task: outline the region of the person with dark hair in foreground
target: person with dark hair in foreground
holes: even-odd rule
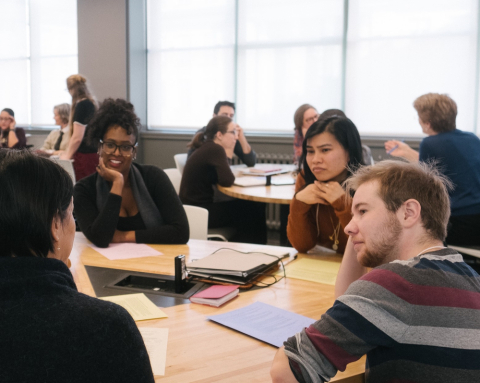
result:
[[[83,179],[75,185],[74,193],[75,201],[75,212],[79,226],[89,240],[99,247],[107,247],[110,243],[127,242],[145,243],[184,244],[189,240],[189,227],[184,208],[169,178],[164,171],[154,166],[133,163],[137,152],[137,145],[140,122],[131,103],[121,99],[106,99],[89,124],[88,138],[90,145],[98,147],[99,162],[96,173]]]
[[[290,213],[288,217],[287,235],[290,242],[299,252],[306,252],[318,244],[331,248],[339,253],[343,253],[348,237],[343,233],[343,229],[351,219],[351,199],[346,194],[341,185],[350,175],[350,170],[363,163],[360,136],[353,122],[346,118],[331,117],[326,119],[320,119],[311,126],[306,132],[295,188],[295,195],[290,204]]]
[[[355,191],[352,206],[353,218],[345,228],[349,240],[336,281],[335,292],[337,299],[334,304],[319,321],[287,340],[276,354],[271,370],[272,382],[326,382],[349,364],[367,354],[366,382],[480,382],[480,305],[480,276],[464,262],[462,256],[455,251],[443,246],[450,214],[448,190],[450,182],[433,167],[423,163],[410,163],[398,161],[383,161],[371,166],[361,168],[347,180],[347,192]]]
[[[70,263],[69,258],[75,235],[75,225],[73,217],[73,185],[69,174],[52,161],[37,156],[27,151],[12,151],[1,149],[0,154],[0,242],[0,319],[3,329],[0,333],[0,382],[154,382],[149,359],[143,340],[134,321],[128,312],[120,306],[79,293],[69,269]]]
[[[451,207],[451,215],[446,240],[447,244],[466,247],[471,246],[480,246],[480,140],[474,133],[462,131],[456,128],[457,104],[448,95],[442,94],[431,93],[420,96],[415,100],[413,105],[418,114],[419,123],[427,137],[422,140],[419,152],[415,151],[407,144],[397,140],[392,140],[385,143],[385,150],[393,156],[402,157],[411,161],[436,162],[439,169],[454,183],[454,188],[450,191]]]
[[[13,110],[9,108],[4,108],[0,113],[0,127],[1,131],[0,142],[0,148],[22,149],[26,147],[27,139],[23,128],[17,128]]]
[[[243,128],[236,124],[237,137],[237,141],[233,149],[226,149],[227,157],[230,163],[234,153],[244,164],[250,167],[254,166],[256,162],[256,154],[248,142],[244,134]],[[219,101],[214,108],[213,117],[218,116],[226,116],[233,120],[235,113],[235,104],[228,101]],[[198,143],[194,139],[189,143],[188,158],[199,147]],[[205,133],[207,127],[204,127],[197,131],[196,135],[201,132]]]

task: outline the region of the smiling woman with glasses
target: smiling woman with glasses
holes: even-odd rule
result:
[[[98,148],[99,161],[96,173],[83,179],[75,185],[74,193],[75,203],[75,213],[80,227],[88,239],[100,247],[106,247],[111,243],[127,242],[173,244],[182,244],[187,242],[189,237],[189,228],[185,212],[173,186],[165,172],[154,166],[136,164],[137,145],[140,122],[131,103],[121,99],[106,99],[91,121],[88,139],[90,143]]]

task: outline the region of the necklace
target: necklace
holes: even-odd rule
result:
[[[332,249],[336,251],[338,248],[339,241],[338,238],[340,230],[340,221],[337,226],[336,228],[333,222],[332,216],[330,214],[330,219],[332,224],[333,230],[334,228],[333,234],[329,236],[329,239],[333,241]]]
[[[445,246],[441,246],[437,245],[438,246],[433,246],[425,249],[420,252],[416,257],[417,257],[427,252],[429,251],[427,250],[431,250],[437,248],[441,249],[445,249],[446,248]]]
[[[340,221],[337,226],[336,228],[333,222],[332,216],[330,214],[330,219],[334,230],[333,233],[329,237],[330,240],[333,241],[332,249],[336,251],[338,248],[339,241],[338,238],[340,230]],[[320,234],[319,222],[318,221],[319,204],[317,204],[316,222],[317,226],[317,236],[321,235]]]

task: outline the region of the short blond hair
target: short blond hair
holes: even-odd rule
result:
[[[438,133],[455,130],[456,128],[457,105],[454,100],[450,98],[447,94],[429,93],[419,97],[414,101],[413,105],[417,112],[420,119],[424,122],[429,122],[432,129]]]
[[[347,191],[350,195],[363,184],[372,181],[379,181],[379,195],[389,211],[396,212],[406,200],[413,199],[418,201],[421,206],[421,218],[424,229],[431,238],[444,241],[447,234],[447,227],[450,216],[450,203],[448,191],[452,188],[452,182],[438,170],[434,163],[417,162],[417,163],[392,160],[384,160],[373,165],[361,167],[349,178],[345,182]]]

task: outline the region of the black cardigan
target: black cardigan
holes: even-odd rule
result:
[[[196,149],[188,159],[186,163],[183,171],[179,195],[183,203],[191,205],[198,206],[214,202],[214,189],[211,187],[217,184],[228,187],[233,184],[235,177],[229,166],[225,150],[221,145],[215,143],[211,140],[207,140],[200,148]]]
[[[129,313],[118,305],[87,296],[78,292],[71,273],[63,262],[55,259],[32,257],[0,257],[0,322],[2,329],[0,333],[0,382],[150,382],[155,382],[145,346],[135,323]]]
[[[151,197],[160,212],[165,224],[157,228],[147,229],[143,227],[135,228],[136,243],[186,244],[189,238],[189,227],[184,208],[170,180],[164,171],[154,166],[146,165],[140,165],[135,163],[133,164],[140,172]],[[110,243],[117,228],[122,199],[123,197],[110,193],[108,197],[107,202],[101,211],[97,210],[96,199],[96,181],[99,173],[95,173],[81,180],[74,186],[74,211],[81,230],[89,240],[99,247],[107,247]]]

